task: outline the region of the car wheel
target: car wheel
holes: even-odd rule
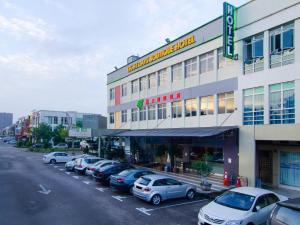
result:
[[[50,162],[50,164],[55,164],[56,162],[56,160],[55,159],[51,159]]]
[[[186,197],[188,198],[186,199],[192,200],[195,196],[195,191],[191,189],[187,192]]]
[[[152,198],[151,201],[153,205],[159,205],[161,202],[161,196],[159,194],[155,194]]]

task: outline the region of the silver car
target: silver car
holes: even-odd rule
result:
[[[195,196],[196,190],[196,186],[184,183],[181,182],[163,175],[148,175],[140,178],[134,183],[133,191],[133,195],[139,198],[148,202],[152,202],[153,205],[159,205],[163,201],[168,199],[181,198],[185,197],[192,200]]]
[[[98,169],[104,167],[108,165],[111,165],[119,163],[118,161],[111,160],[107,160],[103,159],[91,165],[88,165],[86,169],[85,174],[89,176],[93,176],[91,175]]]

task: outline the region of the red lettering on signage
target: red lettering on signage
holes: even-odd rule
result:
[[[157,99],[157,102],[160,102],[160,97],[157,97],[156,101]]]
[[[180,99],[181,97],[181,93],[179,92],[177,93],[176,94],[176,99]]]
[[[173,100],[173,94],[170,94],[169,98],[171,99],[169,100]]]
[[[163,101],[166,101],[167,100],[167,96],[163,96]]]
[[[146,99],[145,101],[145,105],[149,105],[149,99]]]
[[[151,102],[151,103],[155,103],[155,98],[153,98]]]

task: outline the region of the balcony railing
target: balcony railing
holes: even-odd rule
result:
[[[257,58],[250,60],[248,60],[244,62],[244,74],[247,74],[255,72],[262,71],[264,68],[264,58],[262,57],[258,58]]]
[[[294,52],[294,48],[289,48],[291,49],[286,49],[280,52],[274,53],[270,55],[270,68],[273,68],[290,64],[294,63],[295,54]]]

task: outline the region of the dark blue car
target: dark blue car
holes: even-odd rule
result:
[[[127,169],[129,170],[125,170],[116,175],[111,175],[110,180],[110,185],[122,191],[129,191],[131,194],[132,192],[132,188],[134,184],[135,181],[142,176],[154,174],[154,172],[144,169]]]

